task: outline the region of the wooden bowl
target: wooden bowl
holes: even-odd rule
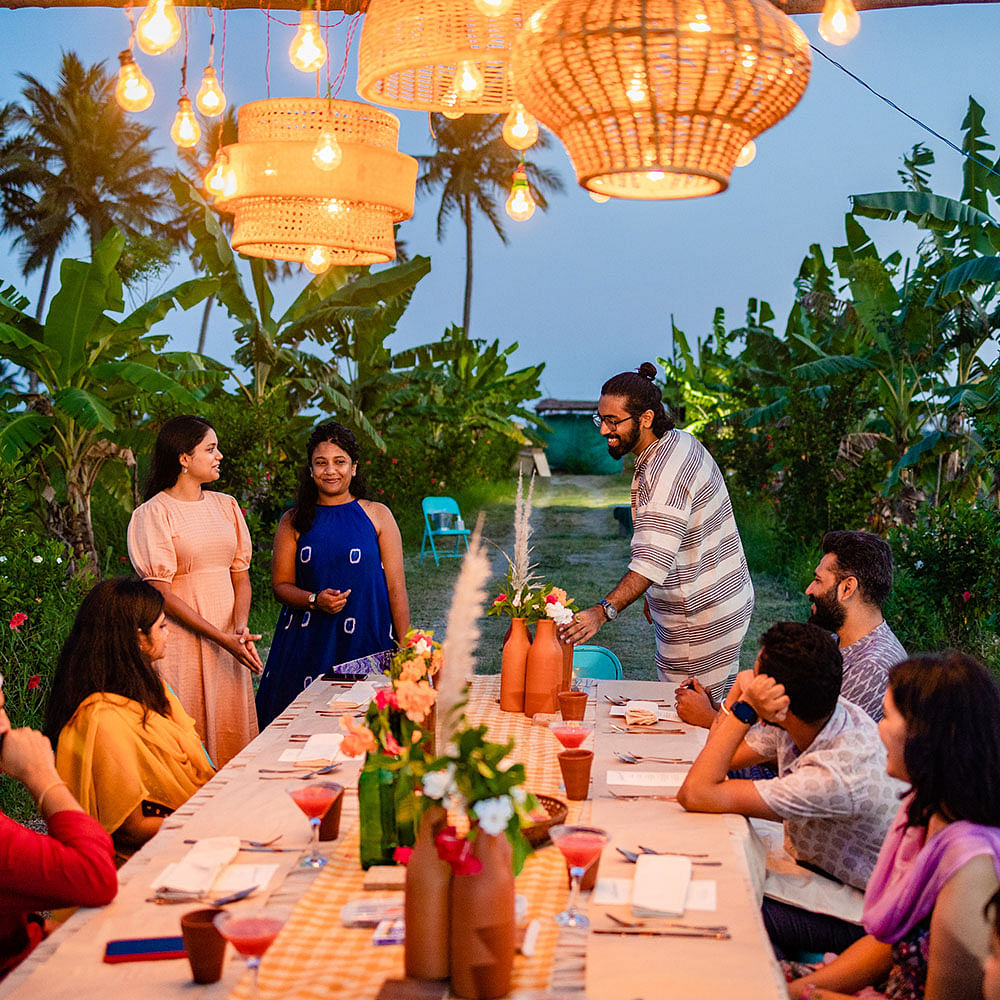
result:
[[[539,805],[547,811],[548,818],[523,828],[522,832],[533,848],[538,849],[548,841],[548,832],[553,826],[563,823],[567,817],[568,809],[567,804],[556,798],[546,795],[536,795]]]

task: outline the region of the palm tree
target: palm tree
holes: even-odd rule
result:
[[[464,116],[453,121],[438,113],[431,117],[432,132],[437,149],[434,154],[417,156],[421,170],[417,183],[417,194],[426,194],[441,189],[441,199],[437,217],[437,239],[442,240],[448,219],[454,211],[458,211],[466,231],[466,273],[464,297],[463,326],[468,335],[470,321],[473,267],[473,222],[476,209],[487,218],[502,241],[507,244],[507,237],[501,217],[501,205],[509,193],[512,174],[520,161],[520,154],[509,147],[502,138],[503,115]],[[525,165],[534,198],[539,208],[547,209],[546,192],[562,191],[563,183],[559,174],[528,161]],[[552,143],[547,133],[541,132],[534,148],[545,149]]]

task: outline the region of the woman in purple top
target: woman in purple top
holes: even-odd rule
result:
[[[892,667],[879,730],[888,755],[887,772],[911,786],[887,835],[866,893],[863,922],[868,933],[831,963],[789,984],[789,996],[811,1000],[837,1000],[873,986],[891,1000],[959,1000],[982,997],[983,963],[989,953],[990,927],[983,908],[1000,886],[1000,691],[986,670],[972,658],[955,652],[940,656],[915,657]]]

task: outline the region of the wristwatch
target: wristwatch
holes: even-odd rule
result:
[[[318,595],[316,592],[308,594],[308,606],[310,610],[315,608],[315,606]]]
[[[735,716],[739,721],[746,725],[753,725],[758,719],[758,713],[747,703],[743,701],[736,701],[731,708],[731,714]]]
[[[602,607],[606,620],[611,621],[615,620],[618,614],[618,610],[611,602],[605,599],[598,602],[598,606]]]

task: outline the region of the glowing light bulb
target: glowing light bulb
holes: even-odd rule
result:
[[[657,182],[663,180],[665,176],[664,171],[653,170],[646,173],[647,179],[653,182]]]
[[[712,28],[708,21],[706,13],[702,12],[695,14],[693,21],[689,22],[687,26],[691,31],[701,33],[711,32]]]
[[[330,252],[326,247],[320,246],[314,246],[304,262],[308,270],[315,274],[321,274],[329,268],[332,262],[332,258]]]
[[[631,104],[640,104],[645,102],[647,96],[645,86],[644,72],[640,67],[633,71],[628,88],[624,94]]]
[[[136,29],[136,40],[140,48],[149,55],[158,55],[164,53],[176,43],[180,35],[181,27],[172,0],[150,0],[139,19]]]
[[[212,195],[217,197],[223,195],[225,190],[225,170],[226,160],[224,156],[220,151],[217,155],[211,167],[206,174],[204,178],[204,185],[207,192]]]
[[[312,152],[312,160],[315,166],[324,171],[330,171],[338,167],[342,159],[342,150],[337,138],[336,132],[331,124],[327,124],[321,132]]]
[[[198,141],[201,135],[201,129],[193,112],[191,100],[187,97],[181,97],[178,101],[178,110],[170,131],[171,138],[177,146],[185,148],[193,147]]]
[[[741,167],[749,165],[754,159],[756,155],[756,144],[754,140],[749,140],[742,148],[735,162],[736,167]]]
[[[200,87],[196,96],[195,103],[199,111],[207,117],[215,117],[223,113],[227,105],[227,99],[218,81],[213,66],[207,66],[204,71]]]
[[[488,17],[492,17],[499,16],[507,12],[513,4],[513,0],[475,0],[475,4],[482,14]]]
[[[129,50],[124,50],[119,54],[120,70],[115,92],[117,101],[124,110],[132,112],[138,112],[147,109],[151,104],[154,98],[154,90],[148,79],[142,74],[141,70],[134,60]]]
[[[536,119],[524,107],[520,102],[515,100],[505,121],[502,134],[505,141],[511,148],[521,151],[528,149],[538,138],[538,127]]]
[[[458,120],[464,116],[464,111],[451,109],[453,110],[442,110],[443,116],[451,120]]]
[[[289,48],[289,57],[294,67],[304,72],[315,72],[324,64],[327,58],[327,48],[322,38],[318,27],[315,22],[315,14],[309,10],[302,10],[300,18],[300,26]]]
[[[820,20],[818,28],[820,36],[827,42],[834,45],[843,45],[849,42],[857,35],[860,28],[860,18],[851,0],[826,0]]]
[[[523,165],[519,167],[514,171],[511,191],[505,206],[508,216],[515,221],[526,221],[532,217],[537,204],[532,196]]]
[[[455,76],[452,85],[452,90],[456,95],[458,103],[471,103],[477,101],[483,96],[485,89],[485,80],[482,73],[474,62],[470,60],[460,60],[457,65]]]
[[[610,200],[610,196],[599,192],[589,191],[589,196],[595,203],[602,204],[607,202]]]

